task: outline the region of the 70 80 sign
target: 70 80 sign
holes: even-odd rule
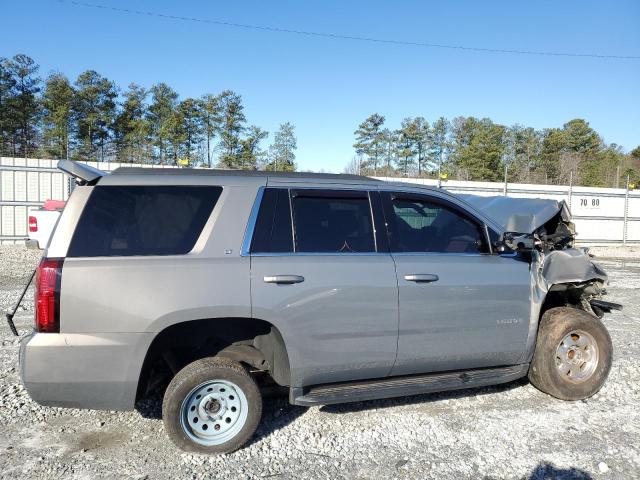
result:
[[[598,208],[600,204],[600,200],[597,198],[590,198],[592,199],[585,198],[581,198],[580,201],[580,206],[590,208],[588,207],[594,208]]]

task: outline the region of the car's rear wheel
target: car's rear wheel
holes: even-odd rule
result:
[[[536,347],[528,375],[532,384],[542,391],[562,400],[579,400],[587,398],[598,392],[604,383],[611,368],[613,347],[608,331],[598,318],[582,310],[566,307],[558,307],[546,311],[540,322]]]
[[[165,428],[171,440],[181,449],[201,453],[229,453],[244,445],[254,433],[261,418],[262,406],[261,394],[254,380],[241,364],[224,358],[211,357],[198,360],[184,367],[171,381],[165,393],[163,404],[163,417]]]

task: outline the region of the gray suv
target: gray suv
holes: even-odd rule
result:
[[[44,405],[115,410],[133,409],[139,399],[157,391],[163,394],[162,415],[170,439],[183,450],[220,454],[238,449],[252,436],[261,418],[262,393],[268,386],[286,387],[291,404],[307,406],[393,397],[506,383],[527,376],[538,389],[565,401],[588,398],[600,389],[611,367],[612,343],[600,317],[620,305],[602,300],[607,277],[585,252],[572,247],[574,232],[566,204],[554,201],[453,195],[442,190],[351,175],[306,174],[178,169],[121,168],[110,174],[73,162],[63,160],[58,167],[77,178],[77,184],[58,222],[36,276],[35,330],[20,343],[20,375],[32,399]]]

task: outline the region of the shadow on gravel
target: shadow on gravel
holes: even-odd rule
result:
[[[146,397],[138,401],[135,406],[135,410],[144,418],[153,419],[162,419],[162,397],[158,395],[154,395],[152,396]]]
[[[259,425],[257,430],[248,445],[250,445],[267,437],[272,433],[287,426],[308,411],[307,407],[291,405],[286,397],[265,398],[263,405],[263,411],[262,420]]]
[[[527,480],[591,480],[593,477],[585,471],[574,467],[564,468],[557,468],[552,464],[545,462],[543,462],[538,465],[526,479]]]
[[[373,409],[377,409],[388,408],[426,403],[452,399],[457,399],[471,396],[484,395],[488,395],[511,390],[515,388],[519,388],[528,383],[527,379],[523,378],[510,383],[495,386],[451,391],[416,395],[411,396],[377,400],[372,400],[360,402],[332,405],[326,405],[319,408],[324,412],[337,414],[358,412]]]

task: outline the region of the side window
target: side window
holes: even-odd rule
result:
[[[255,226],[251,247],[251,253],[282,253],[293,252],[293,246],[291,217],[289,199],[289,193],[287,189],[281,189],[267,188],[264,192]]]
[[[194,246],[222,191],[222,187],[210,186],[95,186],[84,208],[70,244],[67,256],[72,257],[162,255],[187,254]]]
[[[412,197],[392,196],[390,218],[391,247],[393,252],[472,253],[484,253],[488,251],[482,228],[471,218],[454,208],[444,204],[424,198]]]
[[[367,192],[344,191],[298,190],[292,192],[293,215],[295,230],[295,252],[341,253],[376,252],[370,203]]]
[[[495,251],[495,247],[499,245],[501,236],[491,228],[488,228],[489,239],[493,248],[494,253]],[[507,246],[503,245],[502,246],[505,250],[506,251],[511,251],[511,250],[507,248],[505,247]]]

